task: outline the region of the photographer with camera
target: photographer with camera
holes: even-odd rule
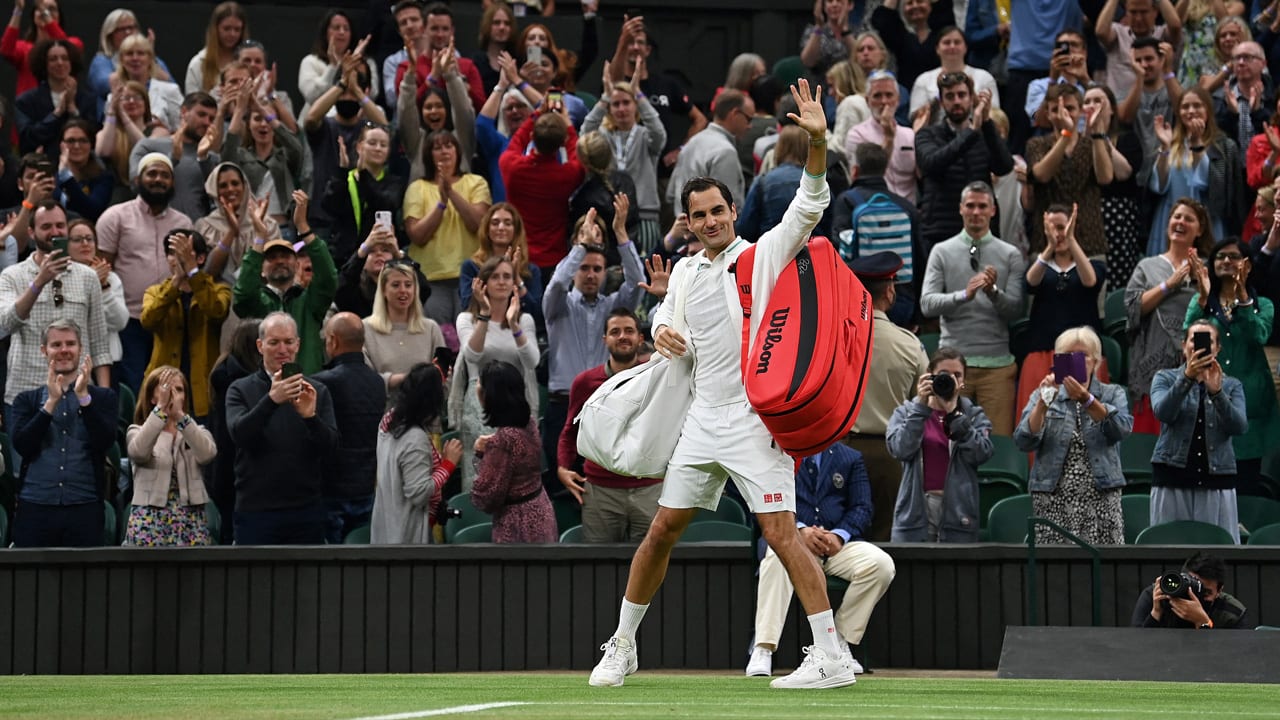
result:
[[[896,500],[891,538],[893,542],[977,542],[979,538],[979,500],[977,468],[992,456],[993,448],[989,437],[992,425],[982,408],[961,395],[967,368],[964,356],[953,348],[940,348],[929,363],[929,373],[921,376],[917,385],[917,395],[894,410],[887,427],[886,442],[890,454],[903,463],[903,477]]]
[[[1197,552],[1185,562],[1179,572],[1167,573],[1155,579],[1154,583],[1142,590],[1136,602],[1131,622],[1132,627],[1154,628],[1237,629],[1253,629],[1253,623],[1247,620],[1247,609],[1238,599],[1223,591],[1225,585],[1226,567],[1221,558],[1202,552]]]

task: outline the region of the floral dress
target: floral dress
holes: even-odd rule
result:
[[[1091,545],[1116,545],[1124,543],[1123,517],[1120,488],[1098,489],[1090,467],[1082,426],[1082,407],[1077,402],[1075,410],[1076,428],[1070,439],[1061,477],[1053,492],[1032,492],[1033,513],[1056,523]],[[1044,526],[1037,526],[1036,543],[1053,544],[1066,544],[1068,540],[1052,529]]]
[[[1202,19],[1195,21],[1189,19],[1183,24],[1181,58],[1177,73],[1178,83],[1186,88],[1198,82],[1201,75],[1214,75],[1220,70],[1220,64],[1215,48],[1214,39],[1218,23],[1216,16],[1210,11]]]
[[[210,537],[204,505],[181,505],[180,501],[177,468],[176,464],[171,472],[166,504],[162,507],[139,505],[132,506],[128,521],[124,545],[146,547],[177,547],[211,545]]]

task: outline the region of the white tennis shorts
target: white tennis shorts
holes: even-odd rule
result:
[[[711,407],[694,403],[684,423],[681,435],[668,466],[659,505],[673,509],[702,508],[713,510],[717,507],[726,480],[732,477],[753,514],[795,510],[794,460],[776,447],[771,435],[747,402]]]

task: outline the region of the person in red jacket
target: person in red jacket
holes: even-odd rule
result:
[[[568,254],[568,199],[583,181],[584,171],[576,155],[577,134],[570,123],[563,102],[551,101],[550,111],[531,115],[515,133],[499,160],[499,164],[508,201],[517,208],[525,222],[530,262],[539,267],[545,283],[551,278],[556,264]]]
[[[455,54],[457,68],[467,82],[469,95],[475,113],[483,106],[487,97],[479,71],[471,60],[458,54],[454,46],[454,23],[451,9],[445,4],[437,2],[426,7],[424,11],[426,31],[430,44],[429,50],[400,63],[396,72],[395,88],[399,88],[410,62],[415,62],[417,82],[417,106],[421,107],[428,86],[445,87],[444,78],[432,74],[433,60],[438,53],[447,52]]]

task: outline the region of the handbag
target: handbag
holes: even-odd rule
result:
[[[632,477],[662,478],[680,437],[683,424],[692,400],[692,360],[688,353],[683,357],[669,359],[657,353],[646,363],[615,374],[599,387],[586,402],[573,422],[578,423],[577,448],[579,454],[614,474]],[[685,304],[694,272],[687,267],[680,293],[676,296],[671,328],[683,335],[686,329]]]

